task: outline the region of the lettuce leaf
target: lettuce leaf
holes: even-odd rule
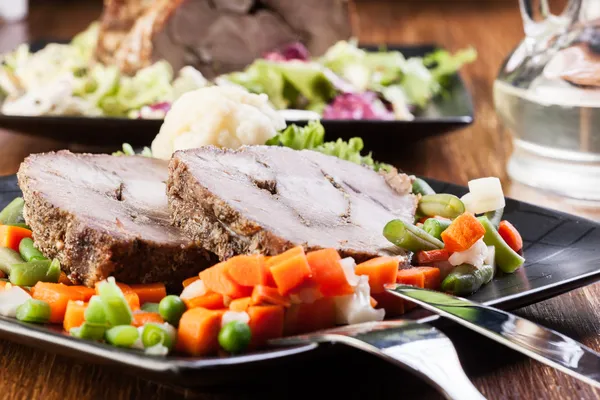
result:
[[[316,63],[293,60],[285,62],[257,60],[243,71],[227,74],[222,77],[255,93],[263,93],[267,94],[272,105],[277,109],[296,108],[300,102],[305,102],[302,108],[318,111],[323,109],[326,103],[335,96],[336,91],[332,83],[327,77],[321,65]]]
[[[324,142],[324,137],[325,133],[324,128],[319,121],[310,121],[306,126],[300,127],[294,124],[290,125],[281,133],[266,142],[266,145],[276,145],[288,147],[297,150],[311,150],[316,151],[358,164],[368,166],[372,168],[376,171],[382,170],[389,171],[392,167],[387,164],[377,162],[373,160],[371,151],[367,155],[360,154],[364,147],[364,143],[362,139],[358,137],[352,138],[347,142],[339,138],[335,141],[328,142]]]
[[[455,73],[461,69],[463,65],[476,61],[477,53],[473,46],[465,49],[460,50],[453,54],[445,50],[438,50],[425,56],[423,60],[424,65],[430,68],[431,73],[435,80],[439,81],[448,76]]]
[[[122,116],[127,114],[131,110],[139,109],[143,106],[160,102],[172,102],[173,94],[171,83],[173,76],[172,67],[165,61],[159,61],[138,71],[133,77],[121,76],[118,89],[113,95],[103,97],[100,101],[99,105],[105,114],[115,116]]]

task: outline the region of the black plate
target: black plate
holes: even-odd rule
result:
[[[538,302],[600,279],[600,224],[582,218],[546,209],[507,198],[505,216],[522,234],[524,241],[524,255],[527,261],[523,268],[511,275],[500,274],[491,282],[470,298],[476,301],[508,310]],[[248,379],[265,368],[276,368],[279,363],[289,363],[294,360],[321,355],[326,352],[312,350],[324,348],[313,345],[273,350],[236,357],[192,358],[170,356],[165,358],[149,357],[135,351],[117,349],[112,346],[75,339],[61,333],[59,329],[23,323],[13,319],[0,317],[0,336],[32,346],[92,362],[105,364],[158,381],[184,386],[214,385],[229,381],[239,381]],[[14,176],[0,178],[0,207],[4,207],[13,198],[21,195]],[[428,179],[434,190],[463,196],[467,188]],[[407,314],[403,317],[431,321],[432,313],[419,309]],[[437,325],[445,320],[433,321]]]
[[[472,99],[461,78],[457,73],[452,77],[448,95],[435,98],[422,113],[419,117],[411,121],[345,120],[322,120],[328,140],[334,140],[340,137],[346,140],[358,135],[364,139],[365,147],[374,149],[383,148],[391,142],[401,141],[403,142],[420,140],[426,137],[447,133],[471,124],[474,118]],[[120,147],[124,141],[136,146],[145,146],[157,135],[163,120],[135,120],[123,118],[64,116],[13,116],[0,114],[0,128],[10,129],[32,135],[47,137],[79,144],[115,146]],[[437,46],[428,44],[415,46],[387,45],[389,50],[398,50],[407,57],[422,56],[435,50]],[[40,41],[31,44],[31,50],[36,51],[44,47],[50,41]],[[371,50],[378,49],[373,45],[364,45],[363,48]],[[306,121],[293,121],[299,125],[304,125]]]

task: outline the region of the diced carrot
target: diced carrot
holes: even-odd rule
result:
[[[385,310],[385,317],[396,317],[404,314],[405,310],[405,301],[401,298],[391,293],[385,291],[380,293],[372,294],[372,296],[377,302],[376,308],[383,309]]]
[[[358,275],[367,275],[369,278],[369,285],[371,289],[371,293],[380,293],[385,290],[384,285],[395,283],[398,271],[399,259],[395,257],[387,256],[380,256],[357,265],[354,272]]]
[[[435,262],[444,261],[448,260],[449,256],[450,256],[449,252],[445,249],[435,249],[437,250],[419,251],[416,254],[417,263],[420,265],[423,265]]]
[[[257,348],[262,346],[270,339],[281,337],[283,335],[284,317],[284,306],[268,305],[270,306],[252,306],[247,309],[247,312],[250,317],[249,324],[252,336],[249,348]]]
[[[133,316],[132,325],[138,327],[142,326],[148,323],[155,323],[160,324],[164,323],[164,321],[160,314],[155,312],[136,312],[131,315]]]
[[[331,248],[319,250],[306,253],[306,255],[309,266],[311,270],[312,279],[317,285],[321,293],[326,297],[353,294],[353,289],[349,284],[343,270],[339,262],[342,259],[336,249]]]
[[[61,271],[58,282],[66,285],[73,285],[72,281],[68,278],[64,271]]]
[[[81,299],[86,302],[94,295],[96,294],[96,293],[95,289],[80,285],[65,285],[69,287],[69,289],[77,292],[81,295]]]
[[[288,298],[281,295],[277,289],[262,285],[258,285],[254,287],[251,298],[251,305],[281,305],[285,307],[290,307],[290,302]]]
[[[521,236],[517,229],[507,220],[504,220],[499,223],[498,232],[511,249],[512,249],[516,252],[520,251],[523,247],[523,241]]]
[[[284,331],[285,335],[300,334],[333,327],[336,325],[336,318],[335,299],[332,297],[325,297],[312,303],[305,303],[295,304],[285,311],[285,324]]]
[[[68,286],[58,283],[38,282],[34,287],[32,291],[32,297],[39,300],[44,300],[50,305],[51,313],[49,322],[54,323],[63,323],[64,318],[69,299],[75,301],[78,300],[83,301],[84,297],[83,293],[77,290],[72,290],[72,286]]]
[[[375,308],[376,307],[378,303],[376,299],[372,296],[370,296],[370,303],[371,307]]]
[[[311,278],[311,271],[304,250],[301,246],[297,246],[277,256],[271,257],[267,262],[267,266],[270,270],[274,281],[281,295],[287,295],[290,291],[299,286],[307,279]]]
[[[423,272],[424,278],[424,288],[429,289],[436,290],[440,288],[441,279],[440,276],[440,269],[435,267],[417,267],[413,269],[417,269]]]
[[[0,281],[0,290],[3,290],[7,287],[5,286],[9,283],[6,281]]]
[[[6,225],[0,225],[0,247],[7,247],[19,252],[19,245],[20,241],[24,238],[32,238],[32,231],[28,229],[16,226]]]
[[[147,302],[158,303],[167,295],[165,285],[164,283],[153,283],[151,284],[135,284],[130,286],[134,293],[136,293],[139,299],[140,304],[143,304]]]
[[[226,262],[222,262],[218,264],[202,271],[199,275],[207,289],[212,290],[212,291],[234,299],[248,296],[251,294],[252,288],[241,286],[230,278],[227,272]]]
[[[178,328],[177,349],[190,355],[197,356],[209,355],[216,353],[219,347],[218,340],[218,336],[220,329],[223,310],[210,310],[203,308],[193,308],[184,312],[179,322]]]
[[[454,219],[448,228],[442,232],[441,236],[445,246],[444,248],[450,253],[464,251],[468,249],[476,242],[483,237],[485,233],[485,229],[473,214],[469,212],[465,212]]]
[[[184,288],[188,286],[195,281],[200,279],[199,276],[194,276],[190,278],[184,280],[182,284]]]
[[[420,288],[424,288],[425,282],[425,277],[423,271],[419,269],[415,268],[404,269],[398,270],[397,277],[397,283],[401,283],[403,284],[415,286]]]
[[[87,307],[87,303],[79,300],[75,301],[71,300],[68,300],[67,304],[63,323],[63,327],[66,332],[69,332],[71,328],[78,327],[83,324],[84,320],[84,312]]]
[[[253,298],[249,297],[244,297],[242,298],[232,300],[230,304],[229,305],[229,309],[232,311],[241,312],[245,312],[251,304]]]
[[[267,272],[265,258],[263,255],[238,255],[227,260],[226,265],[226,270],[228,275],[233,281],[242,286],[248,286],[253,287],[257,285],[267,285]]]
[[[200,308],[210,309],[214,310],[221,309],[225,307],[224,302],[224,297],[220,293],[210,292],[203,295],[188,299],[183,299],[188,309],[201,307]]]

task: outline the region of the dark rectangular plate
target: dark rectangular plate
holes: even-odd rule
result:
[[[327,140],[346,139],[357,136],[362,137],[366,147],[374,150],[387,148],[392,143],[417,141],[427,137],[448,133],[471,124],[474,118],[472,99],[460,76],[457,74],[452,77],[447,96],[437,96],[418,117],[411,121],[347,120],[321,120],[326,132]],[[0,114],[0,128],[10,129],[27,134],[87,145],[100,145],[120,147],[122,143],[127,142],[134,146],[144,146],[151,142],[158,132],[164,120],[135,120],[124,118],[65,116],[12,116]],[[388,49],[401,51],[406,57],[422,56],[440,47],[428,44],[415,46],[387,45]],[[50,41],[40,41],[31,44],[32,51],[38,51]],[[364,49],[375,50],[378,46],[364,45]],[[308,121],[292,121],[299,125],[304,125]]]
[[[520,231],[524,240],[525,265],[514,274],[500,274],[469,299],[508,310],[538,302],[600,279],[600,225],[589,220],[510,199],[507,199],[504,217]],[[63,334],[59,327],[47,327],[19,322],[13,319],[0,317],[0,336],[22,343],[91,362],[106,364],[124,371],[162,382],[182,386],[216,385],[250,379],[268,368],[276,368],[280,363],[289,365],[293,360],[311,358],[324,354],[313,350],[322,348],[312,345],[264,351],[241,356],[200,358],[169,356],[164,358],[147,356],[133,350],[121,350],[108,345],[75,339]],[[15,176],[0,177],[0,209],[15,197],[21,195]],[[436,192],[446,192],[461,196],[468,191],[463,187],[427,179]],[[425,321],[431,321],[432,314],[419,308],[403,317]]]

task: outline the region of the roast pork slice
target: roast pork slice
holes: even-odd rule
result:
[[[398,255],[404,265],[408,264],[408,254],[387,241],[382,234],[385,223],[396,218],[412,223],[418,199],[408,191],[398,192],[388,186],[383,176],[369,168],[317,152],[305,150],[299,151],[277,146],[245,146],[236,151],[208,146],[202,148],[175,152],[170,162],[167,186],[169,206],[173,224],[223,260],[238,254],[261,253],[268,255],[278,254],[294,246],[301,245],[307,250],[335,247],[344,257],[351,256],[359,262],[380,255]]]
[[[173,287],[217,261],[216,256],[206,251],[184,235],[182,231],[170,224],[165,183],[169,174],[166,161],[139,156],[120,156],[81,154],[62,151],[31,155],[26,158],[18,172],[18,180],[25,199],[24,218],[32,230],[35,244],[47,257],[58,258],[64,271],[72,281],[90,286],[110,276],[123,283],[141,283],[164,282]]]

